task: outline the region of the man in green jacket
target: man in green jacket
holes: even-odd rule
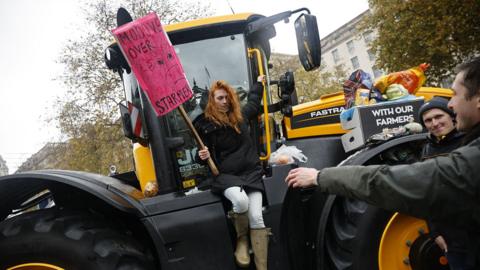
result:
[[[378,207],[422,218],[432,218],[438,220],[444,220],[470,232],[473,238],[477,238],[480,233],[480,56],[470,62],[460,65],[457,69],[457,74],[452,87],[454,95],[447,105],[456,112],[457,129],[466,133],[464,145],[446,156],[439,157],[408,165],[389,166],[385,165],[357,166],[349,166],[330,168],[319,170],[312,168],[299,168],[291,170],[285,180],[290,187],[306,187],[317,185],[322,191],[365,201]],[[477,266],[480,259],[480,250],[478,240],[472,240],[471,251],[477,258]]]

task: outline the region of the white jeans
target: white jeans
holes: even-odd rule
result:
[[[259,191],[252,191],[247,194],[244,190],[237,186],[226,189],[223,194],[232,204],[233,212],[238,214],[247,212],[248,218],[249,218],[250,228],[255,229],[265,228],[262,212],[262,193]]]

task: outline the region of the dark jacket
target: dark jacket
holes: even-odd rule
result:
[[[441,156],[412,164],[392,166],[381,165],[363,166],[349,166],[323,169],[319,174],[319,187],[322,191],[362,200],[379,207],[426,219],[431,218],[457,227],[466,230],[470,238],[468,245],[469,252],[476,254],[476,258],[480,258],[480,245],[478,237],[480,229],[480,124],[464,136],[466,145],[455,150],[446,156]]]
[[[228,126],[219,125],[207,119],[203,113],[195,120],[194,125],[205,144],[208,147],[212,157],[219,170],[220,174],[214,178],[212,185],[212,192],[219,193],[229,187],[236,186],[240,186],[246,189],[254,189],[263,191],[263,185],[261,181],[263,173],[259,158],[250,135],[249,129],[247,124],[249,120],[258,115],[260,107],[260,103],[263,87],[260,83],[256,83],[252,90],[249,92],[248,101],[242,108],[242,113],[244,120],[239,126],[241,133],[239,134],[232,128]]]
[[[454,129],[453,131],[452,131],[440,140],[430,135],[427,138],[427,142],[424,147],[422,153],[422,160],[433,158],[437,156],[445,156],[452,151],[456,149],[462,145],[465,134]]]
[[[440,235],[444,238],[448,245],[449,251],[457,251],[461,252],[466,250],[466,244],[468,241],[468,235],[466,231],[442,222],[438,222],[433,219],[429,218],[427,222],[430,232],[430,236],[434,239]],[[455,129],[440,140],[429,135],[427,143],[423,149],[422,156],[422,160],[433,158],[439,156],[445,156],[462,145],[462,141],[464,137],[464,133],[459,132]]]

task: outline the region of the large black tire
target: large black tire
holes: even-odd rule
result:
[[[390,219],[394,213],[383,209],[378,208],[361,201],[337,196],[332,206],[328,219],[324,233],[323,243],[318,243],[318,254],[324,258],[317,269],[326,270],[343,270],[350,269],[361,270],[365,269],[374,270],[378,270],[378,255],[381,238],[384,230]],[[409,164],[419,160],[419,152],[421,154],[422,142],[413,141],[409,143],[399,145],[382,152],[369,160],[364,164],[353,163],[349,165],[390,164],[388,165],[405,164]]]
[[[134,239],[129,231],[102,218],[89,213],[54,209],[45,209],[24,214],[4,221],[0,223],[0,269],[5,269],[27,263],[45,263],[66,269],[94,269],[98,270],[109,269],[154,269],[151,253]]]
[[[373,270],[378,269],[378,253],[381,236],[385,227],[392,215],[391,212],[369,205],[361,201],[338,197],[332,207],[331,215],[327,224],[325,239],[325,244],[323,245],[325,261],[322,269],[328,270],[347,269],[356,269],[361,270],[366,269]]]
[[[364,202],[345,198],[337,197],[332,209],[326,231],[325,239],[322,251],[324,259],[322,266],[318,269],[339,270],[362,270],[364,269],[375,270],[379,269],[378,257],[380,249],[381,238],[388,223],[395,213],[369,205]],[[419,234],[417,238],[412,241],[408,258],[411,269],[417,269],[440,270],[449,269],[447,265],[442,263],[440,258],[443,254],[436,244],[430,238],[427,234]],[[383,252],[395,252],[399,250],[392,249],[384,249]],[[395,262],[388,262],[395,266]],[[403,245],[400,241],[398,247]],[[406,230],[412,229],[407,226]],[[387,235],[388,238],[394,235]]]

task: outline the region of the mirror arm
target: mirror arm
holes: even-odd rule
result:
[[[305,11],[309,14],[311,14],[310,10],[307,8],[299,8],[301,9],[297,9],[291,12],[291,14],[293,14],[303,11]]]
[[[247,35],[250,35],[266,27],[267,26],[272,25],[280,21],[290,17],[292,13],[291,11],[284,11],[286,12],[279,13],[275,15],[269,16],[271,17],[262,18],[253,22],[249,23],[247,33]]]
[[[247,35],[250,35],[266,27],[274,24],[282,20],[284,20],[288,18],[292,15],[299,12],[306,11],[309,15],[311,11],[307,8],[301,8],[293,11],[287,11],[283,12],[264,18],[262,18],[253,22],[249,23],[247,33]]]

